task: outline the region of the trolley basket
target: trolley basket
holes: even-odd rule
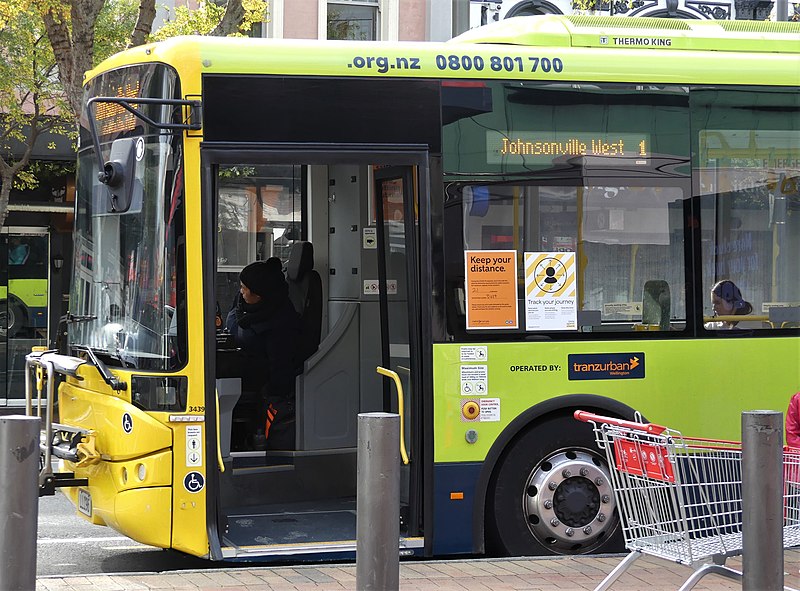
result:
[[[693,567],[695,571],[680,589],[686,591],[694,587],[703,576],[712,573],[741,581],[742,573],[725,565],[726,558],[742,554],[742,442],[682,436],[680,432],[660,425],[621,420],[578,410],[574,413],[575,419],[593,424],[598,447],[605,453],[610,468],[612,484],[621,521],[626,548],[632,552],[599,584],[595,591],[605,591],[642,553]],[[800,544],[800,449],[784,448],[784,509],[783,546],[788,547]]]

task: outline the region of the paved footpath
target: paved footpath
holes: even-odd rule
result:
[[[476,591],[480,590],[581,591],[594,588],[621,560],[621,556],[592,556],[545,558],[449,560],[417,562],[403,561],[400,567],[400,589],[404,591]],[[121,575],[102,575],[63,577],[42,577],[37,580],[37,591],[114,591],[147,590],[232,591],[255,591],[356,590],[356,566],[352,563],[271,567],[251,567]],[[656,558],[642,557],[612,586],[612,591],[676,590],[692,572],[690,568]],[[800,588],[800,548],[784,551],[784,584],[788,587]],[[698,591],[742,590],[739,583],[714,575],[708,575],[694,588]],[[730,559],[728,565],[741,570],[741,559]]]

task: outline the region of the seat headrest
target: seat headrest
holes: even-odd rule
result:
[[[305,274],[313,269],[314,265],[313,244],[306,241],[297,241],[292,244],[292,249],[286,266],[287,278],[291,281],[298,281],[302,279]]]

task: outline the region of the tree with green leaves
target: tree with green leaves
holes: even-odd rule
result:
[[[155,0],[140,0],[135,22],[125,37],[112,36],[110,44],[108,38],[102,39],[96,36],[103,11],[108,6],[124,3],[131,4],[131,0],[33,0],[42,8],[42,13],[48,36],[58,63],[59,76],[73,113],[80,113],[83,93],[82,85],[84,73],[104,58],[125,46],[134,47],[149,41],[156,12]],[[206,34],[222,36],[241,33],[251,27],[252,23],[266,18],[267,3],[263,0],[229,0],[224,6],[218,6],[208,0],[200,0],[198,8],[193,10],[184,7],[176,9],[176,18],[163,27],[167,32],[154,35],[158,39],[184,34]],[[112,51],[98,52],[100,43],[109,44]],[[200,21],[211,25],[198,30],[195,23]]]
[[[266,0],[229,0],[222,5],[206,0],[200,0],[197,9],[178,8],[162,32],[151,34],[156,12],[155,0],[0,0],[0,135],[0,227],[6,222],[9,193],[14,184],[31,187],[37,182],[35,176],[28,168],[36,141],[46,132],[73,135],[82,107],[84,74],[102,60],[118,51],[154,40],[182,34],[241,35],[267,16]]]
[[[26,10],[14,10],[0,1],[0,94],[0,227],[5,223],[10,192],[15,183],[21,188],[36,186],[36,178],[28,169],[35,146],[46,133],[69,134],[74,130],[72,118],[64,119],[61,114],[69,110],[63,99],[63,91],[58,81],[55,60],[42,23],[35,12]]]

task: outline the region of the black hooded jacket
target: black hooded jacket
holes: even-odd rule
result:
[[[231,334],[237,346],[241,348],[243,364],[243,390],[259,391],[264,399],[275,404],[293,401],[295,377],[302,371],[302,323],[285,291],[279,283],[262,295],[262,300],[255,304],[246,304],[240,293],[236,299],[236,304],[226,317],[226,327]]]

